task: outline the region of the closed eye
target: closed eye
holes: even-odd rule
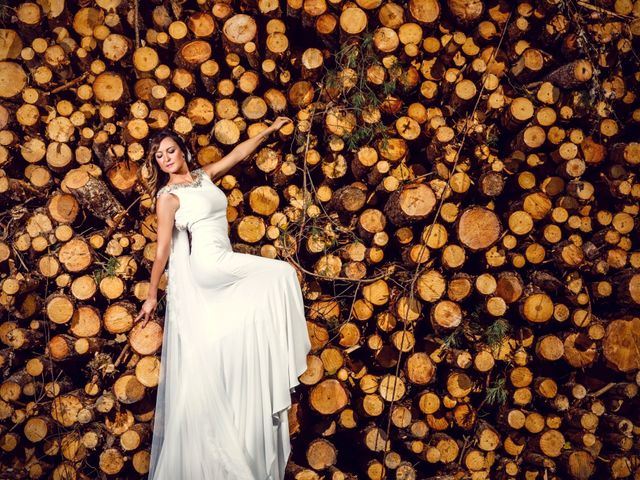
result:
[[[172,153],[176,150],[173,148],[171,148],[167,150],[168,153]],[[160,153],[156,155],[157,158],[161,158],[162,157],[162,153]]]

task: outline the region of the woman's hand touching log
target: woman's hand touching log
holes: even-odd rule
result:
[[[148,297],[145,301],[142,307],[140,312],[135,319],[133,323],[137,323],[144,316],[143,328],[146,326],[151,316],[155,312],[157,305],[157,299],[152,297]]]
[[[269,130],[273,132],[278,130],[287,123],[292,121],[293,120],[288,117],[284,116],[278,116],[274,121],[269,128]]]

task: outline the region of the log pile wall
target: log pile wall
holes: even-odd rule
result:
[[[185,136],[200,166],[217,161],[241,141],[260,132],[279,114],[296,120],[218,182],[229,198],[230,235],[235,250],[289,260],[299,271],[313,347],[290,417],[293,452],[287,472],[293,479],[570,479],[640,478],[640,221],[639,65],[640,1],[552,0],[511,2],[472,0],[264,0],[210,1],[41,0],[0,4],[0,469],[2,478],[142,478],[147,471],[162,335],[163,303],[144,333],[132,321],[146,295],[156,242],[153,194],[145,190],[149,172],[141,168],[148,137],[166,126]]]

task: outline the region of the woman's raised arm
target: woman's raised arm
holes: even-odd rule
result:
[[[270,126],[258,134],[238,144],[232,151],[217,162],[201,167],[214,181],[238,163],[244,160],[252,154],[262,142],[267,137],[272,133],[280,129],[285,124],[293,121],[285,116],[278,116]]]

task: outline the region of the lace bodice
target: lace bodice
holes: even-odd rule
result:
[[[188,187],[199,187],[202,183],[205,173],[202,168],[198,168],[191,172],[191,175],[194,181],[190,183],[168,184],[162,187],[156,194],[156,198],[160,196],[160,194],[167,192],[171,192],[177,189]]]
[[[210,252],[221,249],[232,250],[229,238],[229,225],[227,219],[227,213],[228,201],[225,193],[214,183],[205,170],[199,168],[191,172],[194,181],[190,183],[181,183],[166,185],[157,192],[157,197],[161,194],[170,192],[179,198],[179,206],[175,213],[174,226],[177,230],[187,230],[192,238],[192,246],[205,248]]]

